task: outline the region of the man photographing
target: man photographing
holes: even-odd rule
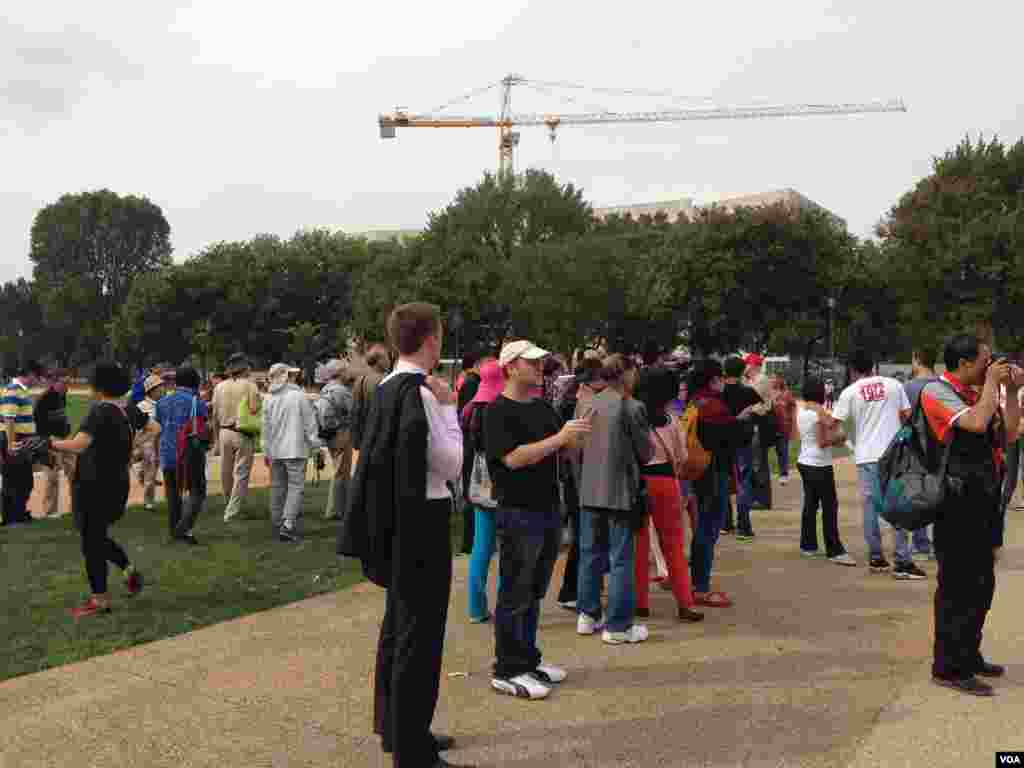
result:
[[[928,424],[929,435],[940,447],[931,451],[936,463],[942,446],[949,445],[948,477],[945,501],[936,518],[933,543],[938,562],[937,586],[935,596],[935,631],[933,679],[936,683],[973,696],[993,696],[995,690],[976,676],[995,678],[1005,675],[1004,667],[986,662],[980,650],[985,619],[992,604],[995,585],[994,565],[1003,544],[1005,513],[1002,503],[1000,481],[1004,452],[1017,433],[1020,419],[1019,393],[1024,379],[1024,371],[1001,360],[992,362],[990,348],[971,335],[959,335],[950,340],[943,355],[947,371],[940,380],[928,383],[922,391],[921,402]],[[1000,386],[1006,386],[1006,407],[1004,415],[999,406]]]

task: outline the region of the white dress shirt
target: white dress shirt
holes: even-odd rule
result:
[[[463,458],[463,435],[459,423],[455,404],[442,405],[428,387],[422,385],[421,394],[428,424],[426,489],[428,500],[452,498],[447,483],[455,481],[461,474]],[[382,380],[381,384],[400,374],[412,374],[429,375],[422,368],[400,359],[392,372]]]

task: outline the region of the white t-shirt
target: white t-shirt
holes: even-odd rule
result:
[[[855,460],[858,465],[878,461],[902,425],[900,411],[909,411],[911,407],[905,391],[900,381],[887,377],[873,376],[861,379],[848,387],[841,393],[833,411],[834,418],[842,422],[853,420],[855,427]]]
[[[833,454],[832,447],[821,448],[818,444],[817,437],[817,426],[819,422],[819,416],[815,411],[801,407],[797,410],[796,423],[801,442],[800,453],[796,463],[806,466],[815,467],[830,467],[833,463]]]

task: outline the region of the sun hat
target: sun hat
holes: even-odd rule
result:
[[[531,342],[526,340],[521,340],[508,343],[502,347],[499,358],[499,364],[503,367],[509,365],[516,360],[521,358],[527,360],[539,360],[550,355],[550,352],[538,347]]]
[[[500,364],[496,361],[490,360],[480,366],[479,373],[481,381],[476,394],[470,402],[477,403],[492,403],[504,390],[506,380]]]
[[[275,363],[269,368],[268,377],[271,383],[280,383],[285,381],[289,373],[295,372],[299,370],[285,363]]]

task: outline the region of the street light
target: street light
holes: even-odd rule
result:
[[[449,325],[455,336],[455,362],[451,368],[451,382],[453,389],[455,384],[455,369],[460,359],[461,331],[464,321],[460,308],[457,306],[452,309],[450,316]]]
[[[835,324],[834,313],[837,303],[834,297],[828,297],[829,319],[829,353],[830,363],[835,357]]]

